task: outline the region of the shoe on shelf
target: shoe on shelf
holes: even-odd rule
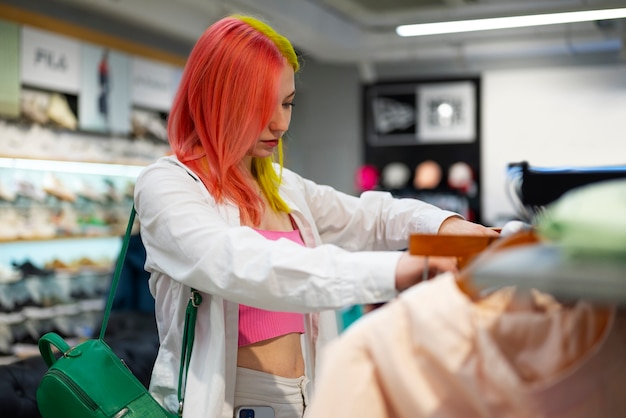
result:
[[[135,185],[133,181],[128,181],[125,186],[124,192],[124,196],[129,199],[133,200],[134,198],[134,189]]]
[[[70,108],[65,96],[58,93],[53,93],[50,98],[50,102],[47,111],[48,118],[54,122],[65,128],[72,130],[76,130],[77,128],[78,122],[76,117]]]
[[[77,199],[75,193],[65,186],[61,180],[56,176],[50,173],[47,173],[44,178],[43,183],[43,190],[50,195],[64,201],[73,202]]]
[[[41,207],[31,207],[29,211],[27,223],[30,236],[23,238],[38,239],[48,239],[56,236],[56,228],[53,217],[53,213],[49,209]]]
[[[86,181],[83,181],[80,187],[77,191],[78,196],[86,200],[91,202],[102,203],[105,201],[105,197],[103,195],[101,191],[95,189],[93,185]]]
[[[164,142],[167,142],[167,126],[166,122],[155,115],[152,115],[148,121],[147,128],[148,132],[158,139]]]
[[[116,185],[115,184],[111,179],[105,178],[104,181],[106,190],[105,192],[105,196],[106,198],[109,202],[118,203],[122,201],[122,196],[117,189]]]
[[[2,207],[0,210],[0,241],[11,241],[19,238],[24,224],[24,218],[19,214],[17,209],[12,207]]]
[[[69,265],[57,258],[45,263],[45,267],[46,269],[55,270],[59,269],[61,270],[68,269]]]
[[[32,181],[26,180],[19,180],[17,183],[17,196],[21,197],[38,202],[44,202],[46,197],[46,193],[40,188],[35,185]]]
[[[71,275],[78,273],[79,269],[57,258],[50,261],[45,263],[45,269],[49,270],[53,270],[57,276],[64,274]]]
[[[74,207],[68,204],[64,204],[52,219],[56,227],[57,234],[61,236],[72,236],[79,235],[81,231],[81,228],[79,224],[79,215]]]
[[[32,263],[29,259],[22,263],[13,262],[12,265],[21,272],[22,278],[31,277],[48,277],[55,273],[51,270],[41,268]]]
[[[49,118],[46,110],[48,109],[50,102],[50,93],[24,89],[21,91],[20,98],[20,109],[22,114],[31,121],[40,124],[44,124],[48,122]]]
[[[22,275],[19,269],[15,268],[15,266],[6,266],[0,263],[0,284],[6,284],[15,282],[21,279]]]
[[[0,200],[3,200],[9,202],[14,202],[17,194],[14,188],[8,187],[4,184],[0,182]]]

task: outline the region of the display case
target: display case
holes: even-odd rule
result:
[[[0,157],[0,356],[21,356],[23,349],[31,349],[43,333],[53,331],[69,338],[91,337],[95,322],[100,314],[132,205],[134,181],[143,166],[135,165]]]

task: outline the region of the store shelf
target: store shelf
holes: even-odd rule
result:
[[[7,341],[16,347],[36,342],[42,332],[61,331],[69,338],[89,336],[89,316],[96,318],[101,307],[97,302],[103,300],[121,244],[132,205],[132,191],[136,177],[144,166],[112,163],[94,163],[31,158],[6,157],[0,157],[0,340],[0,356],[9,358],[18,354]]]
[[[30,158],[0,157],[0,168],[4,168],[16,170],[50,171],[60,173],[74,173],[87,175],[118,176],[131,178],[135,178],[144,167],[143,165],[135,165],[108,163],[75,161],[53,160]]]

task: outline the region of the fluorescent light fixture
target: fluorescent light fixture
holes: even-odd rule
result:
[[[600,20],[617,19],[626,17],[626,8],[619,8],[615,9],[608,9],[544,14],[467,20],[405,25],[397,26],[396,33],[401,37],[419,36],[476,31],[536,26]]]

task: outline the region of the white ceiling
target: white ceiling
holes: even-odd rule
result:
[[[545,26],[532,28],[477,32],[465,34],[431,36],[415,38],[400,38],[395,33],[395,27],[400,24],[453,20],[603,8],[626,7],[626,1],[604,0],[56,0],[79,9],[89,9],[132,24],[158,31],[174,38],[193,43],[208,25],[226,14],[237,12],[256,15],[266,20],[289,37],[296,46],[306,54],[321,61],[341,63],[383,63],[401,61],[441,61],[465,58],[480,58],[533,57],[551,55],[576,55],[598,53],[619,54],[625,35],[623,21],[595,22]]]

